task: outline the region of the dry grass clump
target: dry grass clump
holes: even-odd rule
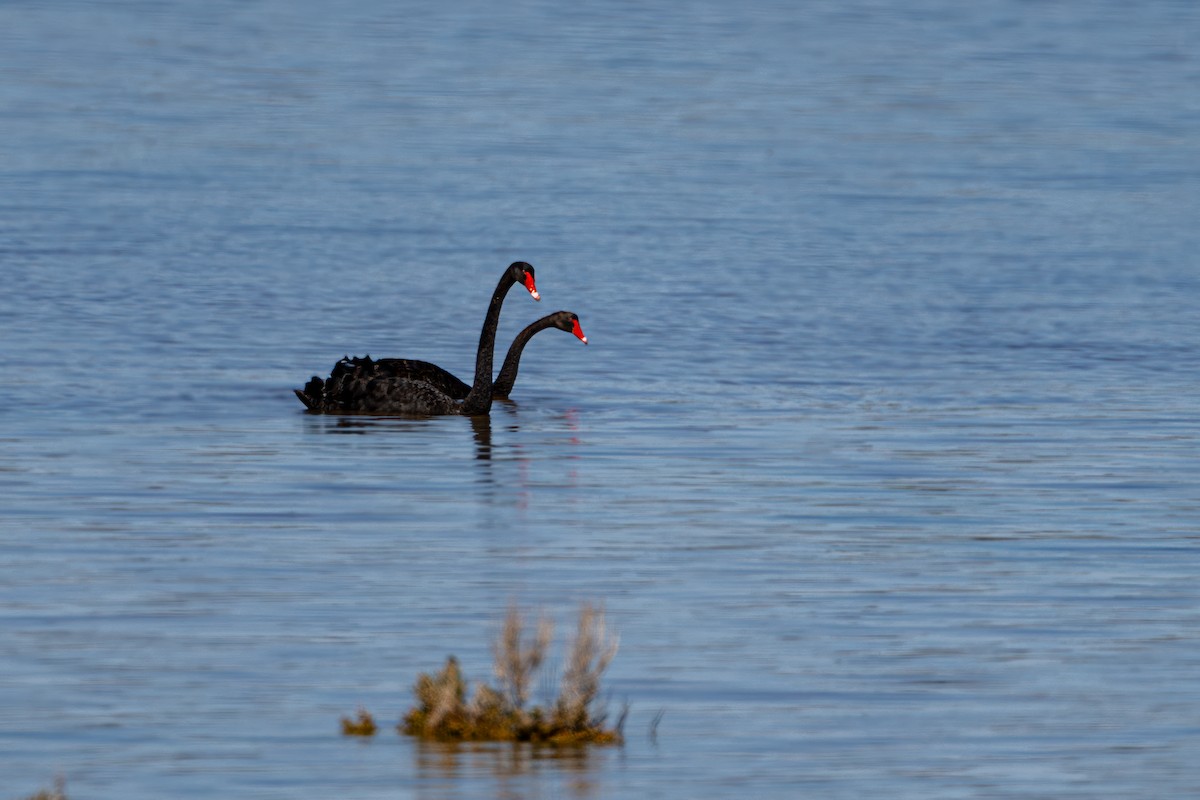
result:
[[[363,708],[359,708],[355,719],[343,717],[341,720],[342,735],[368,737],[373,736],[377,731],[377,726],[371,714]]]
[[[24,799],[27,800],[68,800],[65,791],[65,780],[60,777],[55,780],[55,784],[53,789],[39,791],[34,794]]]
[[[516,606],[510,608],[494,646],[494,670],[499,689],[479,683],[469,698],[467,682],[456,659],[451,655],[440,673],[420,675],[414,688],[417,704],[405,716],[399,730],[408,735],[450,741],[515,741],[559,744],[582,743],[620,743],[624,713],[614,728],[605,728],[606,713],[597,707],[601,676],[617,652],[617,640],[607,632],[603,609],[585,603],[581,608],[577,632],[569,650],[557,698],[549,707],[527,707],[531,685],[549,650],[553,629],[549,619],[541,619],[531,640],[527,640],[524,621]]]

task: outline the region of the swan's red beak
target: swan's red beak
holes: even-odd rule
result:
[[[532,297],[536,301],[540,301],[541,297],[536,287],[533,274],[526,271],[524,285]]]
[[[586,345],[588,341],[581,328],[578,320],[573,320],[573,326],[572,333]]]

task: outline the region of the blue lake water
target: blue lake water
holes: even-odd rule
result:
[[[1192,3],[873,2],[632,4],[324,3],[4,3],[0,12],[0,796],[23,797],[63,776],[71,798],[753,798],[1180,797],[1200,794],[1200,409],[1197,374],[1200,339],[1200,8]],[[490,680],[490,641],[510,600],[554,618],[565,635],[581,602],[602,602],[622,645],[604,680],[613,709],[630,702],[624,747],[579,752],[421,744],[393,733],[416,677],[456,653],[471,679]],[[530,344],[513,397],[484,420],[339,418],[307,415],[291,392],[345,354],[423,358],[468,377],[488,296],[505,265],[520,258],[536,266],[541,304],[514,290],[503,309],[501,347],[528,321],[560,308],[578,312],[591,345],[551,330]],[[363,705],[385,726],[369,743],[341,738],[337,720]]]

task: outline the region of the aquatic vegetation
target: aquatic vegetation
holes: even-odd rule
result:
[[[605,727],[607,713],[597,705],[601,677],[618,650],[617,640],[607,632],[603,610],[587,603],[581,607],[576,635],[569,648],[556,699],[546,707],[527,707],[533,678],[544,663],[552,638],[552,625],[548,619],[541,619],[531,640],[526,641],[524,620],[515,605],[509,611],[493,648],[494,670],[499,689],[480,682],[469,695],[467,681],[456,658],[450,656],[440,673],[420,675],[414,687],[417,703],[405,716],[398,730],[411,736],[447,741],[513,741],[558,744],[594,743],[609,744],[621,743],[624,712],[612,728]]]
[[[343,717],[341,720],[341,727],[343,735],[350,736],[371,737],[377,732],[377,726],[375,721],[371,714],[364,708],[359,708],[355,719]]]
[[[56,779],[53,789],[39,791],[32,795],[28,796],[25,800],[67,800],[65,792],[65,780],[61,777]]]

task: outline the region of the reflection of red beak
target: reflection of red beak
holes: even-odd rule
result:
[[[524,285],[527,290],[535,301],[540,301],[540,295],[536,287],[533,274],[526,273]]]
[[[573,320],[573,326],[572,333],[586,345],[588,341],[581,328],[578,320]]]

